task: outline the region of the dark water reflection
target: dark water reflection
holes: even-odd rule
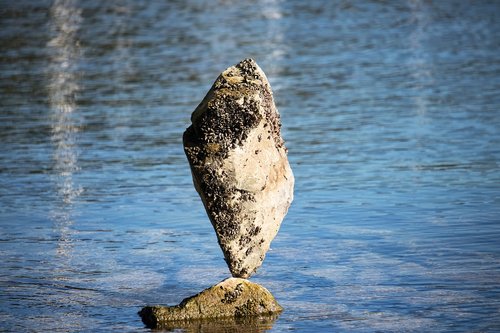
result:
[[[227,270],[213,232],[193,187],[180,139],[192,112],[220,71],[246,57],[254,57],[269,76],[283,120],[283,129],[296,179],[296,198],[264,264],[253,280],[270,289],[286,310],[273,324],[183,327],[188,331],[253,331],[347,332],[398,331],[494,332],[500,329],[500,168],[500,81],[499,6],[495,1],[451,2],[406,1],[391,3],[258,0],[252,1],[21,1],[0,1],[0,324],[0,331],[145,331],[136,313],[144,304],[173,304],[227,277]]]
[[[240,332],[257,333],[266,332],[272,329],[274,323],[278,316],[262,316],[264,317],[248,318],[242,318],[232,319],[232,318],[213,320],[205,320],[167,323],[164,327],[152,330],[155,332],[178,332],[180,331],[188,333],[225,333]]]

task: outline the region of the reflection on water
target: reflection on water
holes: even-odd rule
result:
[[[50,62],[48,76],[50,80],[48,87],[50,106],[52,111],[50,117],[52,124],[51,139],[54,146],[53,158],[55,163],[53,169],[55,174],[56,188],[59,202],[55,204],[51,214],[59,235],[58,254],[67,255],[71,247],[71,225],[73,221],[73,204],[83,190],[74,184],[73,175],[79,170],[78,163],[78,153],[77,138],[80,126],[76,123],[74,114],[77,108],[75,98],[80,89],[78,67],[81,50],[76,36],[81,23],[81,10],[75,7],[75,1],[69,0],[56,0],[50,10],[51,30],[55,36],[46,44],[50,51]]]
[[[415,88],[417,90],[413,98],[415,102],[417,113],[421,119],[425,119],[428,103],[427,98],[427,94],[422,93],[425,89],[429,89],[433,83],[432,75],[433,77],[429,56],[426,52],[425,45],[426,41],[425,39],[428,34],[429,24],[429,16],[428,9],[421,0],[411,0],[409,3],[409,7],[411,11],[411,21],[414,26],[414,30],[410,33],[409,38],[410,48],[412,55],[409,60],[409,65],[411,69],[411,74],[414,80]]]
[[[261,60],[273,65],[266,67],[266,75],[270,76],[279,72],[282,68],[282,61],[289,51],[287,45],[283,26],[281,20],[283,16],[282,7],[283,0],[266,0],[261,2],[260,6],[261,10],[260,14],[265,20],[265,26],[266,24],[264,43],[263,47],[267,49],[266,59]]]
[[[154,331],[169,332],[201,333],[231,333],[235,332],[258,333],[266,332],[272,329],[274,323],[278,318],[278,316],[261,316],[253,318],[223,318],[215,320],[203,320],[183,321],[168,323],[164,326],[158,329]]]
[[[428,62],[429,60],[424,47],[424,39],[427,33],[428,26],[429,14],[425,12],[425,8],[420,0],[410,0],[411,16],[412,22],[415,27],[409,36],[410,48],[413,54],[408,65],[412,68],[412,75],[415,80],[415,89],[418,90],[413,98],[415,101],[417,112],[420,117],[425,117],[427,110],[427,106],[426,95],[420,92],[430,86],[429,80],[432,80],[432,73]]]

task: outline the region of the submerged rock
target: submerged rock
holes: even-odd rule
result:
[[[268,250],[293,199],[294,176],[288,162],[286,149],[281,134],[280,116],[275,106],[270,85],[264,73],[253,59],[247,59],[224,71],[217,79],[210,90],[191,116],[192,125],[185,131],[183,139],[185,152],[191,167],[194,185],[200,196],[217,235],[218,240],[231,273],[235,277],[248,278],[261,265]]]
[[[176,321],[186,321],[198,319],[241,318],[245,318],[262,315],[272,315],[281,312],[282,308],[268,290],[260,285],[241,278],[229,278],[209,288],[194,296],[184,299],[178,306],[152,306],[143,308],[139,313],[144,323],[150,328],[165,327],[169,322]]]

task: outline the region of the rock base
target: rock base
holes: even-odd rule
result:
[[[280,313],[283,309],[268,290],[260,285],[241,278],[229,278],[193,296],[185,299],[178,305],[174,306],[152,306],[144,307],[139,313],[145,325],[151,328],[158,328],[170,326],[173,321],[186,321],[204,319],[239,318],[249,318],[253,316],[271,316]]]

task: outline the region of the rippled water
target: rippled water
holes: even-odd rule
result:
[[[213,231],[192,184],[181,140],[191,113],[221,71],[247,57],[254,57],[268,75],[283,122],[283,130],[296,180],[295,200],[264,263],[252,280],[269,288],[286,310],[277,319],[245,323],[218,322],[183,328],[191,332],[239,331],[244,332],[399,332],[403,331],[496,332],[500,330],[500,8],[496,1],[444,1],[350,2],[257,0],[253,1],[17,1],[0,1],[0,331],[62,332],[91,331],[146,331],[136,313],[144,304],[173,304],[229,276]]]

